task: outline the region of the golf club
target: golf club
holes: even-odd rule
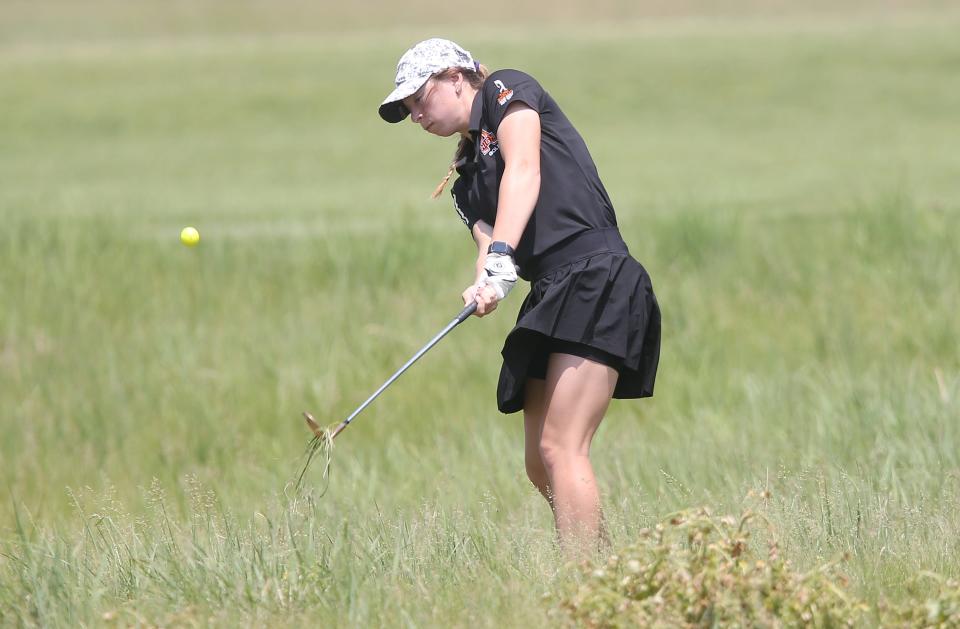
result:
[[[347,427],[356,416],[360,413],[404,372],[454,328],[465,320],[476,311],[477,306],[475,302],[468,305],[448,324],[395,373],[352,413],[332,431],[328,433],[323,430],[313,416],[308,412],[302,413],[308,425],[315,435],[312,445],[316,446],[325,441],[332,441],[339,433]],[[316,450],[314,446],[311,450],[311,455]]]

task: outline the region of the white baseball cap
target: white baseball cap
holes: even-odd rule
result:
[[[439,38],[433,38],[418,43],[404,53],[398,62],[395,83],[395,88],[379,107],[379,114],[386,122],[395,123],[402,121],[410,113],[401,101],[419,90],[431,76],[447,68],[459,68],[477,70],[477,65],[471,54],[452,41]]]

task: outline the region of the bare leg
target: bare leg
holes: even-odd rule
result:
[[[525,461],[527,476],[553,509],[553,498],[549,482],[549,478],[540,453],[540,444],[543,427],[545,404],[545,380],[531,378],[526,381],[524,408],[525,451]]]
[[[597,549],[601,540],[602,528],[602,517],[597,486],[589,456],[591,441],[609,405],[618,377],[616,369],[580,357],[564,354],[552,354],[549,359],[544,391],[543,423],[539,445],[541,458],[547,473],[558,534],[564,546],[573,553]]]

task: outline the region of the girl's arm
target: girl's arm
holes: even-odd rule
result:
[[[477,246],[477,258],[475,264],[475,278],[473,283],[463,292],[462,296],[465,304],[478,301],[478,316],[482,316],[496,308],[496,301],[490,304],[488,299],[484,300],[482,312],[480,300],[477,295],[477,288],[481,280],[487,276],[484,267],[488,247],[492,240],[493,228],[481,219],[473,224],[472,234]]]
[[[477,301],[477,316],[482,316],[495,310],[498,300],[496,288],[487,284],[478,290],[476,285],[486,277],[487,248],[492,241],[505,242],[512,247],[516,248],[534,210],[540,192],[540,149],[541,131],[539,114],[523,102],[516,102],[509,106],[497,129],[498,141],[505,165],[500,183],[496,223],[492,228],[481,220],[474,225],[473,234],[478,246],[477,272],[475,284],[463,292],[464,302]],[[515,273],[506,290],[511,287],[516,279]]]
[[[478,255],[475,266],[476,270],[474,283],[477,284],[486,274],[484,268],[484,264],[488,248],[492,240],[493,228],[483,220],[477,220],[472,229],[473,237],[478,247]]]
[[[497,216],[492,235],[492,240],[505,242],[512,247],[516,248],[536,205],[540,190],[540,156],[541,130],[539,114],[522,101],[510,104],[497,130],[497,138],[505,164],[499,191]]]

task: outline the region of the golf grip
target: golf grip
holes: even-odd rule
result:
[[[461,323],[465,320],[475,312],[477,308],[477,303],[473,302],[464,307],[464,308],[456,318],[457,322]]]
[[[455,327],[464,321],[477,310],[477,306],[476,301],[464,307],[462,311],[439,333],[422,348],[395,373],[345,420],[340,425],[334,433],[335,436],[344,428],[377,397],[405,371]]]

